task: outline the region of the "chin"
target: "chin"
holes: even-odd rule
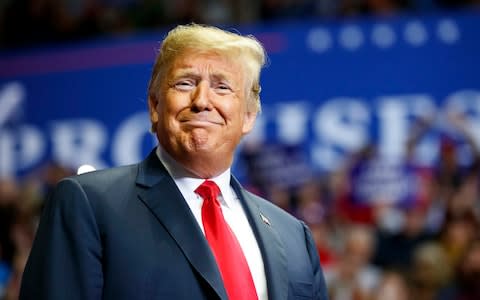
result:
[[[190,149],[190,152],[194,154],[205,155],[215,155],[216,150],[218,150],[218,149],[209,145],[196,145]]]
[[[209,139],[208,135],[191,135],[187,143],[185,143],[185,147],[188,151],[189,152],[213,152],[215,151],[217,147],[215,147],[214,143],[212,143],[211,139]]]

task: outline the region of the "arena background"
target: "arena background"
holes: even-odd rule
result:
[[[352,15],[345,12],[288,15],[285,11],[277,10],[274,16],[264,13],[248,21],[223,20],[218,25],[226,29],[254,35],[265,45],[269,59],[262,75],[262,110],[253,133],[245,139],[237,156],[234,171],[245,184],[308,222],[312,227],[319,226],[328,233],[316,238],[326,243],[341,257],[343,235],[338,236],[338,218],[349,223],[367,225],[379,241],[382,229],[401,233],[406,217],[390,211],[381,217],[370,211],[359,217],[357,212],[384,204],[402,207],[401,214],[408,214],[408,208],[426,206],[422,219],[427,221],[434,198],[449,198],[436,195],[426,201],[421,197],[425,177],[433,182],[445,147],[455,148],[458,169],[465,170],[474,165],[480,141],[480,34],[479,8],[469,6],[453,9],[442,0],[439,5],[415,10],[400,6],[387,13],[360,10]],[[30,42],[14,36],[12,28],[4,27],[1,31],[4,37],[0,57],[0,176],[17,187],[42,176],[45,166],[53,164],[74,172],[85,163],[97,169],[138,162],[155,146],[155,139],[149,132],[149,123],[146,107],[146,88],[159,42],[173,24],[182,21],[204,21],[192,18],[160,22],[153,28],[141,28],[59,38],[35,39],[33,34],[25,36]],[[332,182],[341,171],[350,186],[347,193],[349,206],[337,208],[340,197],[336,198]],[[319,183],[315,205],[309,203],[302,212],[299,190],[317,179]],[[444,208],[443,217],[424,227],[436,242],[449,210]],[[375,262],[380,267],[387,265],[378,254],[381,247],[371,242],[375,260],[369,256],[365,263]],[[325,265],[332,264],[328,277],[336,278],[340,266],[322,256]],[[289,192],[287,204],[275,198],[279,185]],[[469,210],[476,212],[479,206],[477,169],[474,200]],[[13,251],[5,272],[4,286],[11,282]],[[357,155],[369,147],[375,148],[375,155],[357,160]],[[331,279],[332,299],[351,299],[335,296],[335,280]],[[46,197],[47,184],[43,182],[37,192]],[[422,128],[411,150],[410,143],[418,127]],[[8,26],[8,15],[3,14],[3,25]],[[369,294],[381,293],[369,286]],[[361,205],[353,214],[351,205]],[[10,195],[2,189],[2,196]]]

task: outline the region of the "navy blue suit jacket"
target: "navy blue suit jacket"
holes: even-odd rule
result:
[[[228,299],[216,263],[205,238],[186,202],[170,176],[153,151],[143,162],[134,165],[93,172],[64,179],[57,186],[45,206],[33,247],[23,276],[20,299],[60,300],[89,299]],[[304,224],[270,203],[246,191],[233,177],[231,183],[239,197],[258,242],[264,261],[269,300],[291,299],[327,299],[325,285],[316,248],[309,231]]]

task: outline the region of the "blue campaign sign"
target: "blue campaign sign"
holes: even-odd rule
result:
[[[350,175],[352,184],[351,199],[354,203],[366,206],[374,206],[381,203],[409,208],[416,202],[419,189],[418,185],[420,181],[418,177],[419,175],[416,169],[412,166],[401,162],[378,159],[373,159],[359,162],[353,167]]]
[[[253,132],[245,142],[258,141],[298,146],[304,151],[313,169],[323,171],[338,168],[349,154],[369,143],[376,143],[380,154],[392,158],[402,158],[413,118],[436,116],[432,128],[417,147],[416,160],[421,164],[430,165],[437,157],[440,135],[459,135],[446,117],[453,112],[463,114],[477,144],[480,140],[480,62],[479,16],[474,12],[457,12],[430,16],[402,16],[386,19],[359,19],[325,22],[315,20],[293,23],[264,24],[251,27],[237,27],[240,32],[253,34],[265,44],[270,60],[262,75],[262,91],[263,111]],[[155,139],[149,132],[149,123],[146,111],[146,89],[156,51],[165,31],[128,37],[119,37],[60,46],[0,53],[0,175],[21,175],[51,159],[76,167],[86,162],[100,168],[139,161],[155,145]]]

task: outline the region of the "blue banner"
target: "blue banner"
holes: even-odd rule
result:
[[[417,163],[425,165],[432,164],[438,156],[440,137],[445,134],[459,137],[457,130],[448,120],[451,114],[463,114],[476,143],[480,145],[480,34],[480,17],[472,11],[426,16],[404,16],[386,19],[361,19],[325,22],[317,21],[271,24],[237,28],[241,33],[254,35],[265,44],[270,59],[262,75],[262,91],[263,111],[252,134],[246,139],[245,144],[258,142],[300,147],[313,170],[328,171],[340,167],[347,157],[367,144],[375,143],[381,156],[401,159],[405,154],[405,145],[410,133],[412,121],[417,118],[433,118],[432,127],[418,145],[415,155]],[[83,164],[90,164],[98,168],[131,163],[140,160],[155,144],[155,139],[149,132],[149,122],[146,110],[146,89],[155,55],[164,32],[113,38],[46,48],[0,53],[0,175],[22,175],[48,160],[54,160],[75,168]],[[463,147],[462,158],[468,159],[468,147]]]

